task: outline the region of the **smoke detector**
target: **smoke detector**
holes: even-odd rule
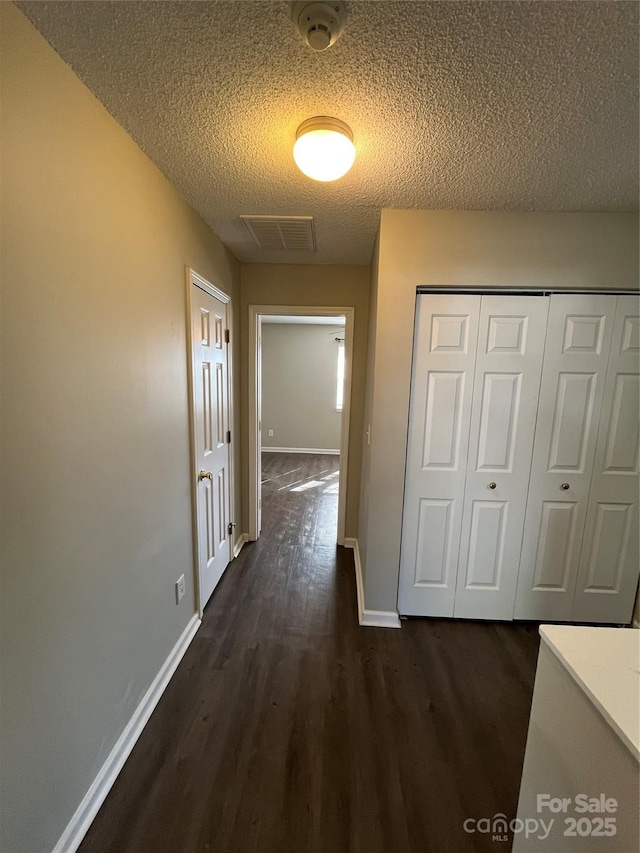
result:
[[[346,14],[344,3],[340,2],[309,2],[309,0],[301,0],[294,4],[292,18],[304,42],[315,51],[323,51],[330,47],[341,35]]]

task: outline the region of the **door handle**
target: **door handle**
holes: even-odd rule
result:
[[[494,489],[498,486],[497,485],[495,482],[491,482],[488,484],[488,488],[493,490]]]
[[[570,488],[570,484],[568,483],[562,483],[560,488],[563,490],[569,490]]]
[[[201,469],[198,476],[198,480],[199,482],[205,479],[207,479],[211,481],[213,480],[213,476],[212,472],[206,472],[202,470]]]

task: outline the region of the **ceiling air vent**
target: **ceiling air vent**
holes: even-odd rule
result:
[[[276,251],[295,252],[299,251],[316,252],[316,244],[313,217],[309,216],[293,216],[257,215],[253,216],[241,215],[240,218],[244,223],[252,238],[258,248],[265,251]]]

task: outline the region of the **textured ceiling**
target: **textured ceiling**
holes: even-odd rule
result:
[[[328,51],[316,54],[304,45],[292,23],[287,2],[57,2],[21,2],[17,4],[233,252],[243,261],[369,263],[381,207],[597,211],[638,209],[638,4],[634,2],[446,2],[351,1],[342,38]],[[299,173],[290,154],[296,128],[303,120],[318,113],[339,117],[354,129],[357,160],[349,175],[334,184],[318,184]],[[253,244],[239,218],[240,214],[314,215],[318,254],[261,253]]]

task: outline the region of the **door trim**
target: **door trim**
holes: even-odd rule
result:
[[[555,294],[574,295],[605,295],[609,296],[624,295],[638,295],[638,288],[628,289],[587,288],[589,289],[555,287],[551,288],[541,288],[504,286],[500,287],[480,286],[476,287],[472,286],[458,287],[435,285],[417,285],[416,290],[417,295],[428,295],[435,294],[446,295],[450,294],[461,295],[491,295],[514,296],[551,296]]]
[[[204,605],[202,601],[200,576],[197,496],[198,492],[195,411],[196,407],[194,374],[193,341],[191,317],[193,288],[197,287],[227,305],[227,325],[231,338],[231,343],[227,344],[227,382],[228,422],[232,440],[229,450],[229,507],[231,518],[235,515],[235,489],[234,444],[237,437],[234,430],[233,383],[233,317],[231,296],[210,283],[191,268],[186,266],[186,295],[185,304],[186,310],[188,399],[190,446],[190,468],[193,566],[196,606],[196,611],[202,619]],[[234,549],[233,534],[228,534],[230,558],[234,558]]]
[[[249,509],[249,540],[254,541],[259,537],[258,522],[259,515],[260,481],[258,466],[260,451],[258,444],[258,330],[259,318],[263,315],[326,316],[345,315],[345,360],[344,399],[341,423],[337,545],[344,545],[345,536],[348,452],[352,382],[353,340],[355,313],[355,307],[284,306],[280,305],[249,305],[248,374],[248,389],[249,445],[248,450],[249,470],[248,487]]]

